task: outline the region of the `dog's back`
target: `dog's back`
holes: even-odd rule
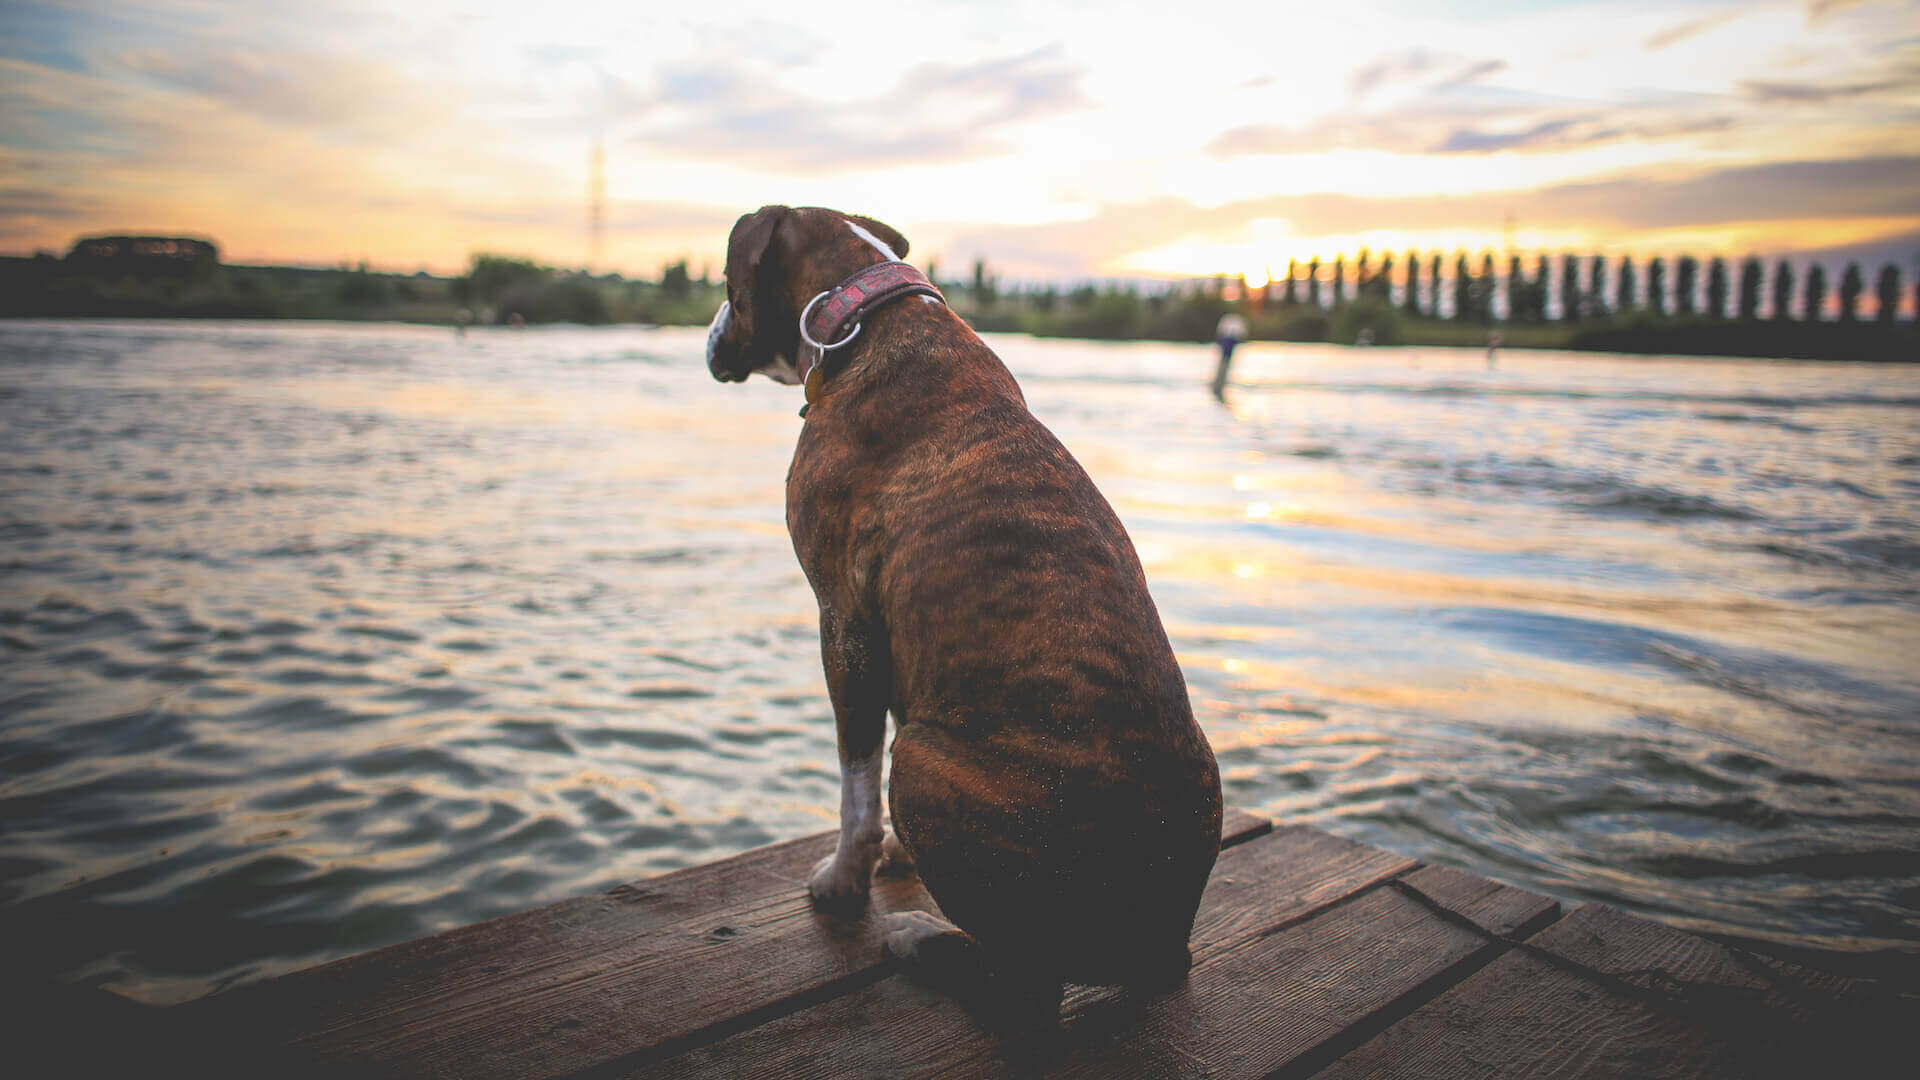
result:
[[[1023,957],[1077,982],[1119,982],[1184,968],[1192,919],[1218,849],[1221,809],[1216,763],[1191,714],[1185,685],[1146,586],[1136,553],[1116,515],[1072,456],[1031,414],[1002,363],[944,307],[908,303],[888,326],[885,345],[846,381],[868,384],[809,420],[788,487],[813,497],[789,502],[789,524],[815,589],[846,589],[835,601],[885,624],[897,733],[890,793],[894,825],[945,914],[993,953]],[[810,552],[834,552],[843,565],[810,565]],[[848,508],[842,519],[823,520],[820,506]]]

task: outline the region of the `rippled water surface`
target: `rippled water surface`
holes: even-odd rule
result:
[[[700,330],[449,331],[385,325],[14,323],[0,325],[0,923],[12,963],[162,1003],[829,827],[838,801],[832,725],[818,666],[815,609],[783,528],[783,487],[800,398],[770,383],[721,387],[703,371]],[[1920,369],[1504,352],[1494,369],[1475,351],[1254,346],[1242,350],[1225,409],[1203,390],[1213,359],[1203,347],[1049,342],[994,338],[1036,411],[1091,471],[1133,534],[1233,803],[1567,898],[1604,900],[1683,926],[1835,948],[1915,948],[1920,930]]]

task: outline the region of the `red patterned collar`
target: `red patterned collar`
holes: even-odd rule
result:
[[[801,350],[802,377],[809,406],[816,400],[822,379],[826,353],[845,347],[858,335],[864,318],[879,307],[904,296],[920,294],[944,301],[942,294],[922,272],[904,261],[885,261],[862,268],[832,289],[815,296],[801,314],[800,329],[804,346]]]

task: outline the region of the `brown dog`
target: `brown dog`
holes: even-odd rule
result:
[[[896,719],[890,799],[894,831],[931,895],[963,934],[929,916],[894,916],[885,945],[897,959],[932,963],[947,948],[995,985],[1056,1015],[1062,981],[1148,986],[1178,980],[1190,962],[1186,941],[1221,839],[1219,776],[1127,533],[1083,469],[1029,411],[1011,373],[963,321],[933,296],[907,296],[865,313],[857,336],[825,357],[787,480],[787,519],[796,552],[818,600],[825,676],[837,723],[843,782],[839,848],[813,872],[809,892],[821,906],[863,905],[881,852],[880,767],[887,711]],[[862,269],[907,253],[907,241],[885,224],[824,209],[770,206],[741,218],[731,232],[726,267],[728,297],[709,332],[708,364],[716,379],[739,382],[755,371],[791,384],[819,353],[803,343],[798,322],[809,303]]]

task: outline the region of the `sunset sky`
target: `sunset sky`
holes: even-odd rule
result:
[[[383,269],[457,271],[475,250],[525,254],[563,266],[585,265],[591,146],[605,145],[606,268],[652,277],[672,257],[717,266],[733,219],[766,202],[825,205],[879,216],[954,271],[982,255],[1010,279],[1255,273],[1315,254],[1443,249],[1776,255],[1839,249],[1920,269],[1920,2],[1661,3],[1404,0],[1216,5],[1157,3],[708,4],[321,0],[294,6],[183,0],[0,3],[0,252],[63,251],[80,233],[133,231],[210,236],[229,262],[371,263]]]

